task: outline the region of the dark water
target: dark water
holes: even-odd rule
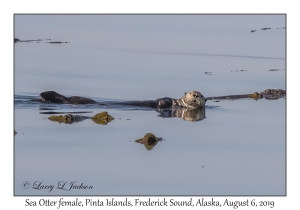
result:
[[[277,88],[286,89],[285,44],[285,16],[280,15],[274,16],[243,15],[239,16],[204,16],[200,15],[186,16],[104,16],[59,16],[15,15],[15,37],[21,40],[42,39],[38,42],[15,42],[15,96],[14,125],[17,132],[14,141],[14,158],[15,195],[286,195],[286,99],[270,100],[261,99],[256,101],[251,99],[208,101],[204,113],[205,118],[198,121],[191,121],[177,117],[167,118],[154,109],[146,109],[122,107],[103,107],[95,105],[67,105],[45,104],[35,101],[41,91],[53,90],[67,96],[76,95],[92,98],[97,101],[126,100],[146,100],[166,97],[180,98],[186,91],[199,90],[205,97],[259,92],[269,88]],[[105,125],[96,123],[90,119],[71,124],[67,124],[50,121],[51,112],[64,113],[78,112],[75,114],[90,117],[105,110],[116,119]],[[135,141],[150,132],[163,139],[150,150]],[[73,189],[69,191],[55,188],[61,183],[74,183],[94,187],[90,189],[80,190]],[[49,186],[54,185],[55,189],[33,189],[32,186]],[[23,187],[24,182],[30,182],[31,186],[28,190]],[[46,43],[50,41],[60,41],[69,43],[56,44]],[[264,27],[270,27],[269,31],[260,29]]]

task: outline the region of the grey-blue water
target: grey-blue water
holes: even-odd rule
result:
[[[260,92],[268,88],[286,89],[285,30],[285,15],[15,15],[14,37],[23,40],[43,40],[30,42],[18,42],[14,44],[14,84],[15,104],[14,121],[16,133],[14,140],[14,195],[286,195],[286,99],[256,101],[251,99],[207,101],[205,111],[205,118],[194,122],[180,118],[164,118],[154,109],[125,109],[121,107],[102,107],[90,105],[59,105],[28,101],[28,99],[37,99],[40,92],[52,90],[67,96],[77,95],[91,98],[99,101],[116,100],[146,100],[164,97],[181,98],[186,91],[198,90],[206,97]],[[42,114],[47,111],[62,112],[87,112],[80,114],[89,117],[105,110],[116,119],[105,125],[97,124],[89,119],[77,123],[67,124],[50,121],[48,117],[54,114]],[[164,139],[149,151],[144,145],[134,142],[150,132]],[[63,184],[67,188],[72,181],[77,185],[93,186],[92,189],[73,189],[69,190],[57,189]],[[68,42],[60,44],[46,43],[55,41]],[[50,192],[48,186],[55,186]]]

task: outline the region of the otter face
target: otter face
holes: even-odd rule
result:
[[[186,92],[183,98],[184,102],[190,106],[192,107],[190,108],[197,108],[204,107],[206,102],[206,99],[200,92],[196,91],[191,91],[187,93]]]

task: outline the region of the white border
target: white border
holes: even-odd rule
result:
[[[0,204],[2,209],[28,209],[25,205],[25,200],[27,197],[13,197],[13,190],[13,114],[13,14],[16,13],[286,13],[287,15],[287,83],[288,99],[287,114],[287,156],[288,160],[287,183],[287,197],[252,197],[258,200],[271,200],[275,201],[275,205],[274,209],[286,209],[298,206],[299,178],[298,158],[299,154],[299,145],[297,135],[298,126],[296,122],[298,107],[297,99],[292,99],[299,97],[297,85],[298,87],[299,55],[299,19],[298,4],[294,1],[263,1],[259,0],[245,1],[202,1],[192,1],[186,0],[178,1],[174,0],[160,1],[157,0],[147,1],[138,0],[84,1],[80,5],[75,1],[68,1],[64,2],[55,0],[49,1],[40,1],[34,0],[20,1],[22,0],[12,1],[4,0],[1,4],[1,50],[1,97],[2,119],[1,126],[1,130],[4,134],[1,139],[1,156],[0,160],[1,170],[1,178],[0,191],[1,199]],[[228,197],[232,200],[240,200],[251,199],[250,197]],[[29,197],[32,201],[47,197]],[[226,197],[215,197],[216,200],[224,201]],[[49,199],[58,200],[60,197],[49,197]],[[71,201],[74,197],[68,197]],[[86,197],[80,197],[82,201]],[[118,197],[121,201],[124,197]],[[95,210],[101,207],[93,207]],[[183,200],[189,199],[184,196]],[[105,199],[105,197],[100,197],[100,199]]]

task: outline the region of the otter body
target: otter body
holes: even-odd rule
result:
[[[94,100],[82,97],[76,96],[69,97],[69,98],[59,94],[54,91],[48,91],[40,93],[40,98],[42,102],[47,102],[63,104],[95,104],[96,102]]]
[[[179,99],[175,99],[167,97],[161,98],[155,100],[139,101],[116,102],[113,102],[113,104],[121,105],[138,106],[156,108],[187,108],[191,109],[203,107],[205,106],[206,99],[200,92],[196,91],[189,91],[191,92],[185,93],[183,97]],[[86,98],[77,96],[67,97],[59,94],[54,91],[47,91],[40,94],[40,98],[42,102],[58,103],[63,104],[96,104],[97,102],[91,99]],[[98,104],[103,104],[102,102]]]

